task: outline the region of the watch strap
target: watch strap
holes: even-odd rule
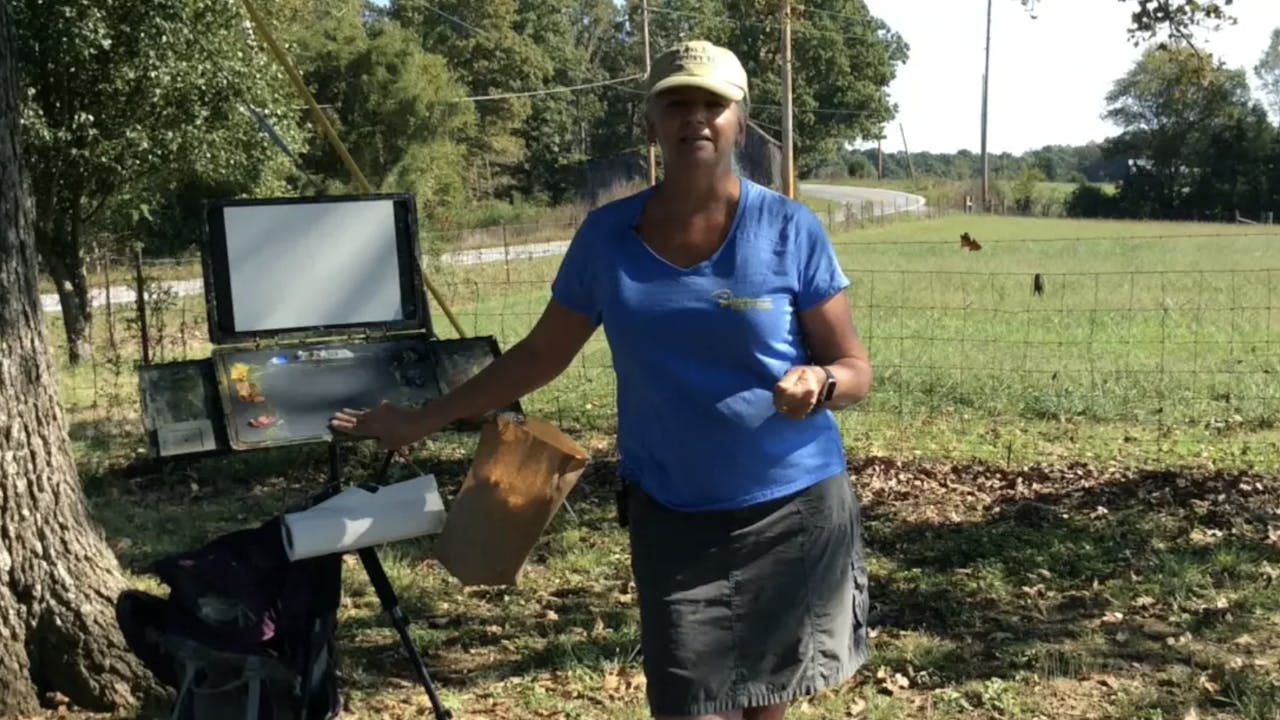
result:
[[[818,402],[819,406],[823,405],[830,401],[835,394],[836,386],[836,379],[832,371],[827,366],[819,366],[826,376],[826,381],[821,395]]]

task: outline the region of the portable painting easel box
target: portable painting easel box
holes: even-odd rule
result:
[[[150,454],[159,458],[332,441],[327,422],[333,413],[344,408],[372,408],[384,400],[415,406],[432,401],[474,375],[501,353],[493,336],[443,340],[435,335],[423,280],[414,200],[410,194],[223,200],[208,206],[202,256],[208,331],[213,348],[208,359],[142,366],[139,370],[140,393]]]

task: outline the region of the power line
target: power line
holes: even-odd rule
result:
[[[707,21],[743,25],[781,31],[780,25],[760,21],[724,16],[716,16],[650,6],[649,11],[670,15],[685,17]],[[794,29],[812,33],[823,34],[853,41],[861,41],[865,39],[850,36],[835,30],[813,26],[804,21],[793,21]]]
[[[879,117],[878,113],[860,109],[818,108],[810,108],[796,107],[795,111],[799,113],[803,112],[821,114],[832,114],[856,117]],[[751,110],[762,109],[782,111],[786,109],[781,106],[751,102],[750,106]],[[644,91],[631,88],[622,87],[618,89],[637,95],[646,95]]]
[[[815,8],[804,5],[794,5],[793,8],[807,12],[814,12],[826,15],[854,21],[863,21],[869,19],[866,17],[861,17],[835,11],[827,10],[819,8]]]
[[[443,11],[428,3],[422,3],[426,8],[447,19],[475,33],[481,34],[485,34],[486,32],[450,14]]]
[[[740,23],[764,26],[766,24],[759,22],[727,17],[713,16],[685,11],[676,10],[654,6],[649,7],[650,12],[659,13],[669,15],[687,17],[697,19],[729,23]]]
[[[783,132],[781,128],[777,127],[761,121],[756,118],[751,118],[750,123],[779,133]]]
[[[635,74],[628,76],[572,86],[557,87],[534,91],[504,93],[458,98],[453,102],[476,101],[539,96],[555,93],[559,93],[620,83],[643,78],[644,74]]]
[[[793,110],[798,113],[805,112],[820,114],[831,114],[858,117],[869,117],[878,116],[878,113],[862,110],[831,108],[806,108],[797,106]],[[785,110],[779,105],[758,104],[753,103],[751,107],[754,109]]]

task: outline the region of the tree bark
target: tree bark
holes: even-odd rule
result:
[[[116,559],[87,514],[71,454],[39,302],[30,206],[20,157],[17,74],[10,0],[0,0],[0,717],[18,717],[35,710],[43,697],[57,692],[86,710],[107,711],[133,706],[156,689],[149,675],[128,649],[115,622],[113,605],[125,583]]]

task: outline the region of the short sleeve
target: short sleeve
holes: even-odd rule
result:
[[[600,238],[594,236],[589,230],[591,223],[589,218],[579,227],[569,245],[552,283],[551,293],[553,299],[567,308],[590,318],[593,324],[598,326],[602,319],[598,287],[599,279],[602,275],[594,258]]]
[[[851,283],[841,267],[834,247],[822,223],[813,212],[804,207],[797,216],[795,228],[799,236],[797,245],[799,252],[798,260],[797,309],[804,311],[818,305],[847,288]]]

